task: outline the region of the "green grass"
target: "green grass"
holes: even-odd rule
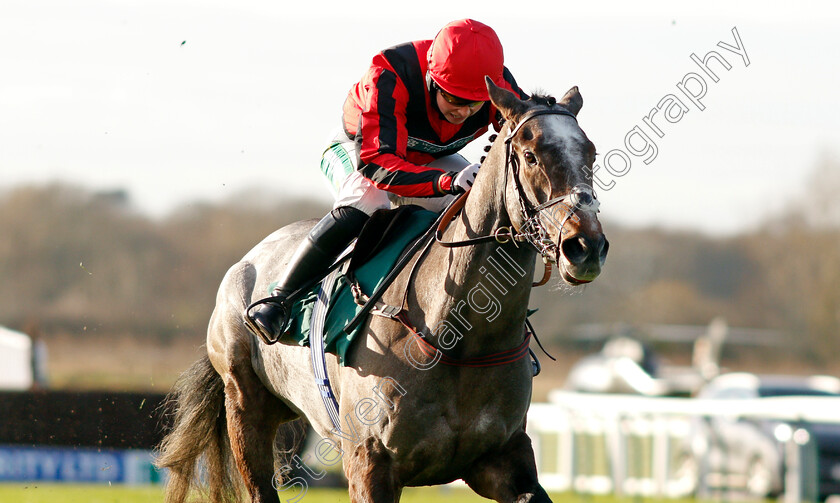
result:
[[[18,483],[2,483],[0,487],[0,502],[19,503],[159,503],[163,501],[163,491],[161,487],[128,487],[124,486]],[[406,488],[403,493],[400,503],[425,503],[431,501],[449,503],[478,503],[491,501],[478,496],[467,488],[440,487]],[[596,496],[567,493],[550,494],[554,503],[640,503],[696,503],[695,500],[674,500],[605,496]],[[300,503],[350,503],[346,489],[310,489]]]
[[[135,487],[98,485],[43,484],[35,483],[5,483],[0,485],[0,502],[29,503],[44,503],[48,502],[61,503],[159,503],[163,501],[163,490],[159,487]]]

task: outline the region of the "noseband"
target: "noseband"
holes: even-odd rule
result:
[[[562,115],[571,117],[576,120],[575,115],[563,108],[532,110],[525,114],[504,138],[505,146],[505,189],[507,185],[508,173],[512,171],[519,205],[524,219],[520,229],[509,227],[500,227],[491,235],[454,242],[443,242],[442,236],[445,229],[466,202],[467,192],[453,203],[444,215],[436,232],[436,241],[444,247],[456,247],[472,245],[490,241],[502,243],[511,242],[526,242],[533,246],[547,264],[557,261],[558,246],[551,240],[543,222],[543,218],[551,221],[562,233],[564,225],[577,211],[598,213],[599,203],[591,186],[576,186],[570,192],[534,206],[529,202],[520,179],[519,164],[512,148],[512,142],[525,123],[536,117],[543,115]],[[554,218],[555,211],[548,211],[548,216],[543,213],[557,205],[562,205],[562,217],[558,219]]]

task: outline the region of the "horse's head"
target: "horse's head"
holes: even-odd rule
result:
[[[598,205],[592,186],[592,166],[595,156],[595,147],[578,125],[576,117],[583,104],[582,97],[575,86],[560,100],[537,96],[525,101],[487,80],[491,100],[505,118],[507,125],[498,141],[505,140],[505,205],[512,224],[519,232],[527,235],[529,240],[545,258],[555,261],[565,281],[573,286],[590,282],[598,276],[605,261],[609,246],[597,217]]]

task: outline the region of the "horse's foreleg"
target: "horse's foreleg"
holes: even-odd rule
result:
[[[398,501],[401,493],[401,489],[394,474],[392,460],[390,456],[378,440],[369,438],[355,446],[350,456],[345,457],[344,467],[348,482],[349,495],[351,503],[394,503]]]
[[[285,404],[267,390],[259,380],[252,368],[248,364],[236,366],[230,369],[225,388],[228,432],[235,461],[253,503],[279,502],[277,490],[273,485],[274,469],[273,444],[279,424],[298,417]]]
[[[482,457],[473,465],[468,476],[463,479],[477,494],[502,503],[528,503],[547,502],[551,501],[544,489],[538,484],[534,453],[530,439],[521,429],[499,450],[488,454]]]

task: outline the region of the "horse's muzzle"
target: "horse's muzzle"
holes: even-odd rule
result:
[[[578,234],[564,238],[558,248],[557,264],[561,267],[565,281],[573,285],[583,284],[593,281],[600,273],[602,266],[605,262],[609,247],[609,243],[604,234],[599,232],[594,234]]]

